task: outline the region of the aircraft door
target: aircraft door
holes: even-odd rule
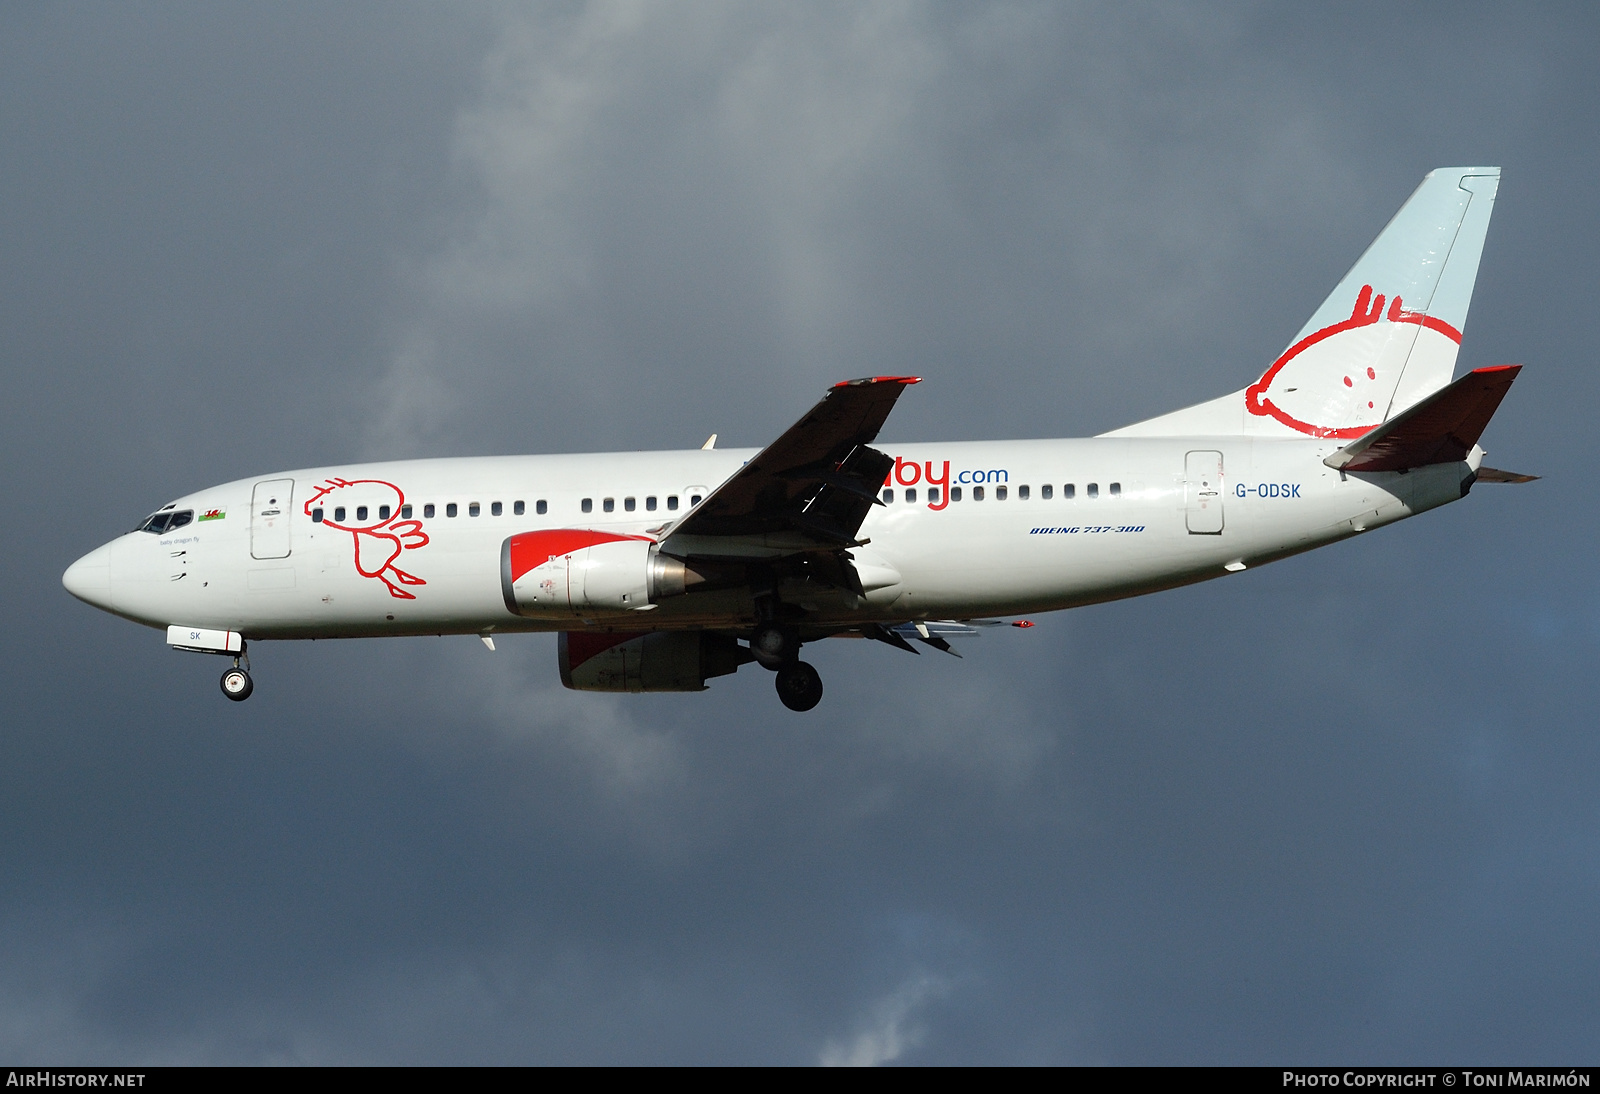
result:
[[[288,557],[291,553],[290,534],[290,519],[293,479],[276,479],[257,483],[254,488],[251,509],[251,556],[256,559],[275,559]]]
[[[1187,530],[1191,534],[1220,535],[1223,530],[1223,500],[1222,483],[1223,457],[1221,451],[1188,451],[1185,463],[1185,510]]]

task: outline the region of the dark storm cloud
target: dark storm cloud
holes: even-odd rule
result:
[[[1593,24],[1584,9],[1075,9],[1057,5],[765,7],[578,4],[537,8],[12,8],[0,19],[0,314],[9,570],[0,780],[0,1045],[15,1059],[293,1061],[1159,1061],[1587,1059],[1596,1023],[1596,591],[1585,549],[1596,533],[1585,473],[1595,377],[1583,319],[1595,295]],[[923,373],[889,425],[892,440],[1089,434],[1240,387],[1277,353],[1429,167],[1459,163],[1506,165],[1461,364],[1529,363],[1486,440],[1494,464],[1548,475],[1536,487],[1495,489],[1380,534],[1195,589],[1091,609],[965,644],[963,662],[830,642],[815,651],[829,695],[810,719],[779,709],[764,675],[725,679],[701,696],[614,697],[563,692],[548,639],[261,645],[256,698],[234,710],[213,692],[215,665],[71,601],[58,585],[66,563],[173,495],[238,476],[361,456],[599,449],[764,443],[839,377]]]

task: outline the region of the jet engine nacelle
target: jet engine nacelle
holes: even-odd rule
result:
[[[515,614],[530,616],[553,614],[581,615],[642,609],[685,591],[686,582],[694,579],[681,561],[658,553],[653,539],[586,529],[555,529],[526,532],[510,537],[503,543],[501,565],[502,587],[506,606]]]
[[[658,632],[642,634],[621,634],[562,631],[557,638],[561,682],[569,689],[592,691],[640,692],[705,690],[707,678],[734,673],[739,666],[752,660],[751,652],[730,636],[699,632]]]

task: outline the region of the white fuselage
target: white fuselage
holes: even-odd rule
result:
[[[170,508],[199,516],[174,532],[129,532],[82,559],[68,575],[68,588],[91,603],[144,624],[217,628],[260,639],[600,629],[740,628],[756,621],[749,588],[694,592],[665,599],[650,610],[531,618],[511,612],[502,587],[501,550],[508,536],[537,529],[585,528],[655,538],[757,453],[748,449],[417,460],[298,470],[216,486],[181,498]],[[1200,581],[1312,548],[1458,499],[1477,459],[1399,473],[1343,474],[1322,464],[1337,442],[1232,437],[1110,438],[878,446],[898,461],[887,486],[894,500],[871,510],[852,550],[865,596],[793,578],[777,592],[818,626],[976,617],[1063,609]],[[306,511],[307,501],[330,483],[342,483],[318,503],[320,522]],[[419,528],[405,536],[397,493]],[[258,484],[278,483],[270,512]]]

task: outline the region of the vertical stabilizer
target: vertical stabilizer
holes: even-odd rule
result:
[[[1432,171],[1293,340],[1256,383],[1237,394],[1118,430],[1109,435],[1132,436],[1230,434],[1347,439],[1359,436],[1450,383],[1500,177],[1499,167],[1441,169]]]

